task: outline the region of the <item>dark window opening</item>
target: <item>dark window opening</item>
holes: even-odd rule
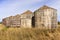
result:
[[[32,20],[32,27],[35,27],[35,17],[33,15]]]

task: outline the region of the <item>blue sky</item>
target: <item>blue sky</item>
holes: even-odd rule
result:
[[[9,16],[13,16],[17,14],[20,14],[27,10],[35,11],[37,9],[44,5],[46,5],[54,8],[57,9],[58,19],[59,22],[60,20],[60,0],[0,0],[0,21],[2,21],[2,19]]]

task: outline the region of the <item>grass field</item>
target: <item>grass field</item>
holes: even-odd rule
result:
[[[39,29],[39,28],[5,28],[5,26],[1,24],[0,24],[0,28],[1,30],[0,30],[0,40],[60,40],[60,27],[56,29],[52,29],[51,31],[50,29],[43,29],[43,30]],[[59,25],[60,26],[60,25]]]

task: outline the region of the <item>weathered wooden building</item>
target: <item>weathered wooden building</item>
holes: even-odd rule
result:
[[[2,22],[4,25],[9,26],[10,26],[10,22],[9,17],[5,18],[4,18]]]
[[[10,18],[10,26],[13,27],[20,27],[21,25],[20,26],[21,22],[20,24],[21,18],[20,20],[20,15],[17,15]]]
[[[34,12],[35,22],[35,27],[38,27],[43,28],[43,27],[51,29],[52,28],[56,28],[57,26],[57,10],[53,8],[49,7],[45,5],[44,6],[40,8]]]
[[[32,19],[31,21],[33,14],[32,12],[28,10],[29,11],[27,11],[22,14],[21,15],[20,19],[21,17],[21,27],[28,28],[28,27],[31,28],[32,26]]]
[[[3,19],[3,21],[2,21],[4,25],[6,25],[8,27],[20,27],[29,28],[27,27],[31,28],[32,26],[32,19],[31,21],[33,14],[31,11],[28,10],[20,15],[19,14],[17,15],[8,17]]]
[[[10,26],[11,27],[13,23],[14,19],[14,16],[9,16],[11,17],[4,18],[2,22],[2,23],[8,27]]]
[[[11,17],[4,18],[2,22],[3,22],[3,24],[9,27],[18,27],[29,28],[33,27],[42,28],[47,28],[51,29],[52,28],[56,28],[57,26],[57,10],[53,8],[49,7],[45,5],[43,6],[37,10],[35,11],[34,12],[34,13],[29,10],[25,12],[20,15],[19,14],[14,16],[9,16]]]

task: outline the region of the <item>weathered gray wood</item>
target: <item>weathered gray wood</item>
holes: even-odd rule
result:
[[[17,15],[8,17],[3,19],[3,21],[2,21],[4,25],[11,27],[20,27],[29,28],[34,27],[41,28],[45,28],[49,29],[53,28],[57,28],[57,10],[55,9],[44,5],[44,6],[40,8],[33,13],[30,11],[29,10],[25,12],[20,15],[19,14]]]
[[[34,12],[35,20],[35,27],[41,27],[39,28],[43,27],[51,29],[52,28],[56,28],[57,26],[57,10],[53,8],[46,6],[44,6]]]

